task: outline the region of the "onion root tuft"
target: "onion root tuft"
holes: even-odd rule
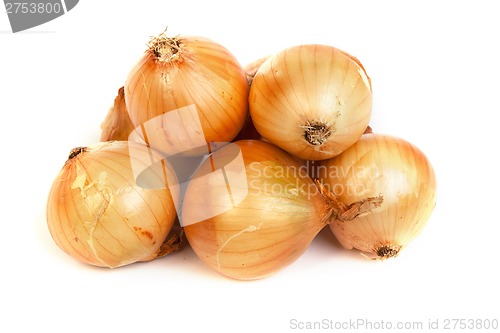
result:
[[[157,61],[165,63],[169,63],[177,61],[181,59],[181,40],[179,36],[171,37],[167,37],[163,31],[160,35],[156,36],[152,36],[148,44],[149,51],[155,55]]]
[[[319,121],[307,121],[306,124],[301,126],[304,131],[303,137],[307,143],[313,146],[319,146],[325,143],[335,131],[332,128],[332,127],[323,122]]]

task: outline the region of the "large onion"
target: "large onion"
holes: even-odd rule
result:
[[[326,225],[329,208],[313,182],[307,175],[307,170],[301,168],[298,163],[282,150],[266,142],[250,140],[243,140],[224,147],[217,151],[201,166],[188,186],[183,206],[182,221],[188,241],[201,260],[222,274],[237,279],[255,279],[267,276],[291,264],[304,252],[317,233]]]
[[[249,99],[251,116],[257,130],[264,138],[297,157],[308,160],[321,160],[330,158],[339,154],[357,141],[368,126],[372,107],[372,97],[370,81],[361,63],[355,58],[339,49],[323,45],[300,45],[283,50],[270,58],[260,67],[252,81]]]
[[[343,205],[333,196],[321,187],[321,192],[308,174],[307,166],[299,163],[284,151],[267,142],[252,140],[242,140],[218,150],[203,163],[188,186],[182,212],[182,221],[188,241],[201,260],[222,274],[233,278],[247,280],[268,276],[286,267],[300,257],[320,230],[333,219],[349,221],[379,205],[380,198],[365,198],[349,206]]]
[[[377,258],[388,258],[396,256],[406,245],[421,233],[428,220],[435,205],[436,181],[433,169],[428,159],[417,147],[402,139],[391,136],[370,133],[363,135],[359,141],[340,155],[329,160],[323,161],[315,171],[326,189],[344,203],[349,204],[367,197],[381,195],[384,199],[382,205],[368,214],[360,216],[349,222],[337,220],[331,222],[329,226],[341,244],[348,249],[355,248],[371,254]]]
[[[141,126],[139,137],[152,147],[164,153],[171,155],[183,153],[204,154],[217,146],[212,143],[224,143],[232,141],[243,127],[248,110],[248,84],[244,70],[235,57],[223,46],[211,40],[202,37],[180,36],[169,38],[164,34],[152,38],[144,55],[130,73],[125,84],[125,98],[131,121],[135,127]],[[181,114],[178,119],[173,121],[174,117],[165,117],[169,112],[184,110],[191,107],[194,111]]]
[[[175,174],[159,154],[145,146],[132,142],[113,141],[94,145],[90,147],[74,149],[53,184],[48,197],[47,210],[47,223],[53,239],[60,248],[76,259],[84,263],[111,268],[126,265],[134,262],[154,259],[157,252],[162,252],[161,248],[176,218],[174,202],[177,198]]]

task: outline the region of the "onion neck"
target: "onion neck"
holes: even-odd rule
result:
[[[74,158],[83,152],[85,152],[87,148],[85,147],[76,147],[71,150],[69,156],[68,155],[68,160],[70,160]]]
[[[322,195],[325,199],[329,208],[327,218],[327,223],[337,220],[337,221],[346,222],[354,220],[358,216],[369,213],[374,209],[380,207],[383,201],[383,196],[370,197],[354,202],[348,205],[343,203],[318,180],[315,181]]]

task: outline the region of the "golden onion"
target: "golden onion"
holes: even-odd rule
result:
[[[135,127],[142,127],[136,134],[142,141],[159,151],[168,155],[185,154],[204,155],[207,151],[207,143],[212,150],[217,144],[230,142],[235,138],[243,126],[248,112],[248,84],[244,70],[235,57],[223,46],[209,39],[202,37],[184,36],[168,37],[163,33],[156,37],[152,37],[144,55],[129,74],[125,84],[125,98],[131,121]],[[170,113],[179,112],[178,116]]]
[[[158,153],[138,143],[121,141],[99,143],[89,147],[73,149],[67,161],[54,181],[48,196],[47,209],[47,221],[50,233],[55,242],[62,250],[81,262],[93,265],[112,268],[155,258],[155,253],[159,252],[176,218],[174,200],[177,200],[176,177],[169,166]]]
[[[304,252],[315,236],[326,224],[329,208],[313,181],[307,175],[307,171],[285,152],[269,143],[255,140],[243,140],[221,148],[202,164],[188,186],[183,205],[182,222],[188,242],[201,260],[220,273],[229,277],[245,280],[262,278],[282,269],[296,260]]]
[[[265,61],[254,76],[250,89],[249,102],[251,116],[257,130],[267,140],[297,157],[307,160],[321,160],[330,158],[339,154],[357,141],[368,126],[372,109],[372,96],[370,80],[360,62],[352,56],[334,47],[323,45],[300,45],[283,50]]]
[[[349,204],[367,197],[379,196],[383,197],[383,203],[377,208],[348,222],[341,221],[337,219],[328,225],[343,247],[350,249],[355,248],[381,259],[397,256],[404,247],[421,233],[430,217],[436,202],[436,178],[431,164],[422,151],[412,144],[400,138],[372,133],[363,135],[358,142],[335,158],[321,162],[314,176],[319,178],[323,186],[343,203]]]

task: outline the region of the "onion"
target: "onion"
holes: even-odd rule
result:
[[[125,104],[124,87],[121,87],[118,91],[117,97],[115,99],[113,107],[111,107],[107,114],[105,119],[101,125],[101,129],[102,131],[100,141],[127,141],[130,135],[134,129],[134,127],[131,121]]]
[[[246,76],[249,86],[252,84],[253,79],[255,76],[257,72],[264,62],[270,58],[270,56],[269,55],[260,58],[251,62],[244,66],[244,68]]]
[[[359,216],[348,223],[338,220],[330,222],[329,226],[343,247],[350,249],[355,248],[371,254],[376,258],[384,259],[397,256],[401,249],[421,233],[428,220],[435,205],[436,180],[433,169],[428,159],[417,147],[402,139],[391,136],[371,133],[363,135],[359,141],[340,155],[329,160],[322,161],[314,176],[320,178],[322,185],[343,203],[351,203],[367,197],[380,195],[385,199],[380,207],[363,216]]]
[[[163,33],[156,37],[152,37],[149,43],[149,47],[142,58],[130,72],[125,84],[125,97],[131,121],[135,127],[141,126],[140,139],[160,152],[172,155],[181,153],[204,155],[207,151],[207,145],[213,148],[213,142],[226,143],[232,141],[243,127],[248,111],[248,84],[244,70],[235,57],[226,48],[215,42],[202,37],[178,36],[170,38]],[[182,125],[179,129],[178,124],[172,125],[171,119],[164,116],[175,110],[183,110],[189,107],[195,110],[182,120]]]
[[[57,245],[71,256],[81,262],[93,265],[112,268],[130,264],[137,261],[151,260],[164,252],[162,245],[173,225],[176,215],[174,200],[177,200],[177,192],[169,188],[175,189],[176,178],[169,165],[152,149],[134,142],[114,141],[101,143],[85,148],[74,148],[53,184],[48,197],[47,210],[47,221],[50,233]]]
[[[269,143],[256,140],[243,140],[226,146],[217,151],[200,166],[187,188],[182,213],[182,222],[187,240],[199,258],[209,266],[224,275],[232,278],[246,280],[266,277],[286,267],[302,255],[318,232],[333,218],[344,218],[348,220],[376,206],[368,203],[362,207],[363,211],[357,208],[340,207],[333,202],[335,198],[321,193],[307,173],[307,168],[280,149]],[[354,213],[348,217],[344,214],[348,209]]]
[[[372,105],[372,96],[370,80],[360,62],[350,55],[338,49],[323,45],[302,45],[289,48],[276,54],[266,61],[257,72],[251,84],[249,99],[250,113],[257,130],[264,138],[290,153],[305,160],[322,160],[336,156],[353,144],[359,139],[367,127],[371,115]]]

